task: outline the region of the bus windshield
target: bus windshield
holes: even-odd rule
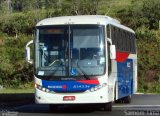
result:
[[[105,73],[105,57],[104,36],[104,28],[103,26],[93,25],[75,25],[67,26],[69,25],[65,26],[45,26],[37,27],[37,36],[35,42],[35,63],[36,75],[41,76],[52,76],[52,77],[56,76],[70,77],[75,76],[73,77],[84,76],[92,76],[101,75]]]

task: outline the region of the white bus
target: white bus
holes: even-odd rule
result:
[[[45,19],[39,22],[36,26],[36,34],[35,39],[29,42],[26,46],[26,50],[27,54],[26,59],[31,64],[33,60],[34,67],[35,97],[36,103],[41,104],[50,104],[51,109],[57,108],[56,107],[61,104],[99,104],[103,106],[104,110],[112,111],[112,103],[117,100],[121,100],[125,103],[129,103],[131,101],[131,97],[137,90],[137,62],[136,45],[135,32],[131,29],[123,25],[118,21],[107,16],[93,15],[86,15],[82,16],[66,16],[50,18]],[[34,42],[34,58],[32,61],[30,58],[30,49],[29,45]]]

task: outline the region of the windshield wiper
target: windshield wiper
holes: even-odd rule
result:
[[[83,75],[86,80],[91,80],[87,74],[85,74],[87,73],[83,71],[80,67],[78,62],[77,61],[77,66],[80,71]]]

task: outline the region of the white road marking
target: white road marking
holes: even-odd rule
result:
[[[130,108],[138,108],[136,107],[143,108],[158,108],[156,107],[160,108],[160,105],[116,105],[112,107],[117,108],[127,108],[125,107]]]
[[[138,93],[134,93],[137,94],[143,94],[145,93],[136,92]]]
[[[133,95],[160,95],[157,93],[144,93],[138,92]]]

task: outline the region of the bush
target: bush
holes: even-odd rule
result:
[[[25,49],[25,44],[30,40],[32,39],[32,36],[28,36],[20,34],[22,35],[18,36],[20,37],[20,39],[18,38],[6,36],[3,39],[5,40],[5,44],[2,46],[0,46],[0,54],[1,52],[0,59],[1,64],[0,67],[0,77],[1,77],[0,81],[0,85],[2,85],[5,87],[20,87],[18,86],[25,84],[23,83],[28,83],[32,81],[33,79],[33,67],[26,63],[24,55],[25,53],[24,47]]]
[[[160,47],[160,37],[157,36],[159,32],[152,30],[153,31],[143,28],[136,30],[137,37],[137,41],[138,53],[138,59],[139,69],[142,70],[159,70],[160,68],[159,64],[160,62],[159,45]]]
[[[144,28],[141,28],[137,29],[136,34],[137,34],[137,38],[138,56],[138,67],[139,87],[139,91],[147,93],[148,92],[153,93],[160,92],[160,83],[159,79],[160,75],[160,53],[159,55],[160,47],[160,31],[150,30],[143,27]]]

